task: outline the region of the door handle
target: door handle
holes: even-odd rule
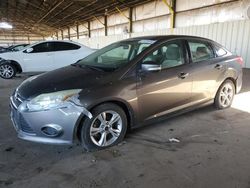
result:
[[[177,76],[181,79],[184,79],[189,76],[189,73],[186,73],[182,72]]]
[[[219,64],[218,64],[216,64],[214,68],[218,69],[219,71],[223,66]]]

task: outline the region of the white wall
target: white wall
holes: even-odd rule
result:
[[[0,46],[8,46],[16,44],[32,43],[40,41],[44,40],[43,39],[43,37],[37,36],[29,36],[29,38],[26,36],[13,36],[15,35],[11,36],[5,36],[0,34]]]
[[[211,39],[223,45],[232,52],[243,57],[245,63],[245,67],[250,68],[250,20],[239,20],[241,21],[226,22],[220,23],[216,23],[205,25],[201,25],[188,27],[184,27],[172,29],[166,29],[154,31],[146,31],[138,33],[132,33],[130,36],[133,37],[149,35],[165,35],[169,34],[184,35],[188,35],[199,36]],[[77,41],[93,48],[100,48],[105,46],[113,42],[125,39],[130,35],[121,35],[107,36],[101,37],[97,37],[81,39],[77,40]]]
[[[70,38],[93,48],[100,48],[116,41],[131,37],[147,35],[185,34],[190,35],[200,36],[212,39],[222,44],[232,51],[243,57],[246,63],[246,67],[250,68],[250,55],[249,32],[250,26],[249,22],[250,16],[246,14],[247,10],[250,6],[250,0],[241,0],[237,1],[233,0],[176,0],[176,29],[170,29],[170,19],[169,10],[162,0],[156,0],[133,8],[133,13],[132,17],[133,23],[133,33],[129,34],[124,34],[124,28],[129,26],[128,19],[118,13],[108,15],[107,21],[108,29],[108,36],[105,36],[104,26],[98,20],[94,19],[90,22],[91,30],[91,38],[88,38],[88,34],[87,23],[82,23],[79,27],[80,37],[77,41],[75,33],[73,30]],[[123,9],[123,13],[128,17],[129,11]],[[105,22],[103,17],[97,17],[101,22]],[[67,29],[65,32],[67,37]]]

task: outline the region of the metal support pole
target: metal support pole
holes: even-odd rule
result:
[[[77,38],[78,40],[79,38],[79,24],[77,22],[76,26]]]
[[[129,22],[129,33],[132,33],[133,31],[132,14],[133,16],[133,7],[130,7],[129,10],[129,17],[124,14],[118,7],[115,7],[118,12],[119,12],[121,16],[125,17]]]
[[[105,14],[104,19],[104,25],[105,29],[104,27],[105,31],[105,36],[109,35],[108,34],[107,21],[107,16]]]
[[[68,27],[68,38],[70,41],[70,27]]]
[[[132,33],[133,31],[133,19],[132,21],[133,13],[133,7],[130,7],[129,10],[129,32]]]
[[[63,30],[61,30],[61,35],[63,41],[64,39]]]
[[[170,28],[173,29],[175,26],[175,22],[176,10],[175,12],[176,4],[176,0],[171,0],[171,4],[173,5],[171,5],[166,1],[168,0],[163,0],[163,1],[168,8],[170,12],[171,16]]]
[[[173,28],[175,28],[176,14],[176,0],[172,0],[172,5],[173,13],[173,17],[172,20],[173,18],[172,23]]]
[[[88,21],[88,37],[91,38],[91,34],[90,21]]]

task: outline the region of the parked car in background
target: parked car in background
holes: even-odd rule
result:
[[[29,45],[30,44],[19,44],[15,45],[12,45],[8,47],[4,47],[6,48],[2,47],[0,49],[0,53],[12,52],[21,50],[25,48],[25,47]]]
[[[16,44],[18,45],[13,45],[7,48],[6,52],[14,52],[19,51],[23,49],[30,44]]]
[[[0,53],[2,53],[6,52],[6,51],[8,47],[4,47],[0,46]]]
[[[235,94],[239,92],[242,86],[242,58],[234,55],[217,43],[207,39],[188,36],[151,36],[129,39],[112,44],[97,51],[78,62],[69,66],[27,79],[16,90],[11,98],[11,118],[20,138],[31,141],[55,144],[71,144],[78,139],[86,150],[96,150],[108,147],[119,143],[125,136],[127,129],[137,127],[165,115],[172,115],[212,103],[220,110],[231,106]]]
[[[75,42],[69,41],[43,41],[27,46],[23,49],[15,52],[8,52],[0,54],[0,76],[5,79],[9,79],[13,77],[18,73],[35,72],[42,72],[49,71],[75,63],[76,61],[80,60],[95,51],[90,48]]]

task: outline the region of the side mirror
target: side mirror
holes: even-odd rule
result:
[[[161,65],[159,65],[152,61],[148,61],[144,62],[141,66],[141,70],[144,72],[156,72],[161,70]]]
[[[27,49],[23,52],[30,53],[33,51],[33,48],[29,48]]]

